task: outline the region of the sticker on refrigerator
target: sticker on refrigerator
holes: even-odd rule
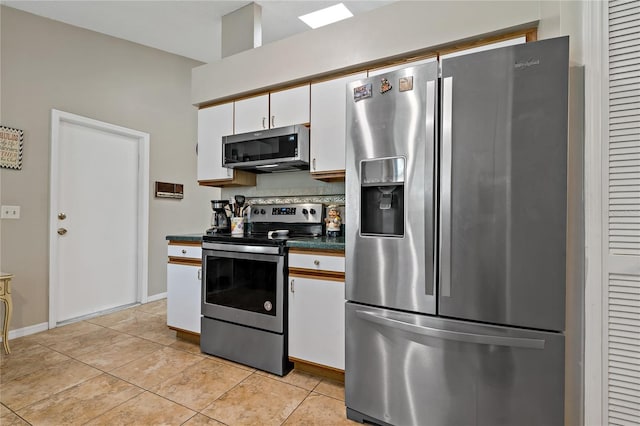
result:
[[[399,92],[402,92],[409,91],[413,90],[413,76],[409,76],[407,77],[403,77],[399,78]]]
[[[372,97],[372,85],[373,84],[370,83],[354,88],[354,101],[357,102],[364,99]]]
[[[392,88],[392,86],[389,81],[385,78],[381,79],[380,93],[383,94],[391,90]]]

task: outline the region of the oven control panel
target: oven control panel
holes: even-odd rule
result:
[[[249,218],[251,222],[269,222],[292,223],[322,223],[323,219],[323,205],[319,203],[305,203],[303,204],[290,204],[268,205],[256,205],[252,206]]]

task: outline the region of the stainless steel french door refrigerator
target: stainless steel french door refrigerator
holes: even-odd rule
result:
[[[353,225],[346,228],[346,361],[345,380],[347,416],[355,421],[402,425],[549,425],[564,424],[564,350],[568,73],[568,38],[564,37],[486,51],[432,62],[350,83],[347,88],[347,209]]]

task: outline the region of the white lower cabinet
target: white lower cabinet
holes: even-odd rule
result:
[[[345,316],[344,281],[333,280],[289,274],[289,356],[296,359],[334,368],[344,371],[345,347]]]
[[[200,334],[201,300],[201,266],[173,263],[168,263],[167,268],[167,325],[173,328],[193,333]]]

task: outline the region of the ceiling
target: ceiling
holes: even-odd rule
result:
[[[221,17],[250,3],[249,1],[217,1],[212,0],[196,1],[177,0],[117,1],[86,1],[82,0],[68,1],[49,0],[45,1],[22,1],[0,0],[0,4],[41,16],[169,52],[207,63],[219,60],[221,55]],[[262,8],[262,45],[270,43],[311,29],[296,17],[319,9],[337,4],[340,0],[328,1],[269,1],[256,1]],[[355,15],[362,14],[394,1],[348,1],[342,1]]]

